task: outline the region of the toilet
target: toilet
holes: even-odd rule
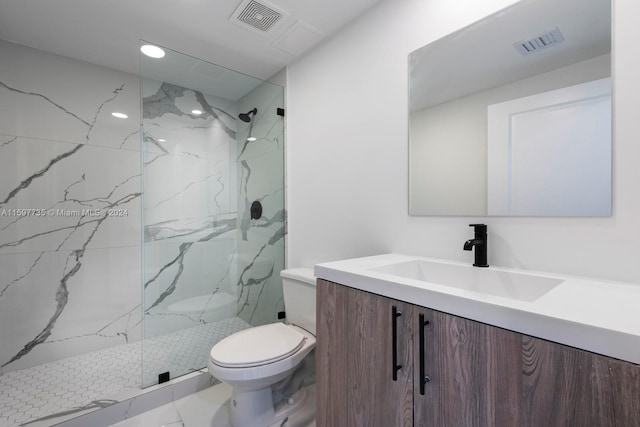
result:
[[[232,427],[267,427],[288,417],[306,403],[307,397],[304,389],[297,391],[301,378],[308,370],[313,368],[312,351],[315,347],[316,322],[315,313],[316,292],[315,279],[312,268],[296,268],[283,270],[281,274],[287,323],[275,323],[250,328],[231,335],[218,342],[211,350],[208,365],[209,374],[232,387],[232,394],[229,404],[229,418]]]

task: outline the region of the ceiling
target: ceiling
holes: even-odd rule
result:
[[[515,5],[415,51],[410,56],[410,111],[417,111],[488,89],[533,76],[611,52],[611,0],[522,0]],[[514,47],[515,43],[532,38],[555,28],[560,29],[566,40],[547,49],[524,56]]]
[[[249,0],[0,0],[0,39],[135,74],[139,72],[139,41],[144,40],[262,79],[267,79],[370,8],[381,0],[256,0],[261,4],[281,13],[281,17],[270,31],[264,32],[229,20],[239,6],[244,6]]]

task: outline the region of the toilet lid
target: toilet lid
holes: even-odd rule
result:
[[[210,354],[211,360],[217,365],[225,367],[244,367],[257,366],[275,362],[285,358],[298,351],[303,345],[306,337],[295,329],[282,323],[275,323],[246,329],[225,338],[212,347]]]

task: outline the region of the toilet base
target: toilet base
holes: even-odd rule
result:
[[[270,426],[268,427],[315,427],[316,404],[315,399],[315,384],[312,385],[300,390],[293,396],[295,408],[294,410],[283,416],[279,417],[278,421]]]
[[[229,414],[230,424],[234,427],[268,427],[286,418],[299,409],[306,403],[309,394],[308,389],[302,389],[297,391],[288,401],[283,403],[275,410],[273,406],[271,387],[262,389],[247,391],[237,390],[233,390],[231,398],[229,402]]]

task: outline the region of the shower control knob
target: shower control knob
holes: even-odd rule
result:
[[[262,205],[261,205],[260,201],[255,201],[251,204],[250,211],[250,216],[252,220],[256,220],[261,218],[263,211]]]

